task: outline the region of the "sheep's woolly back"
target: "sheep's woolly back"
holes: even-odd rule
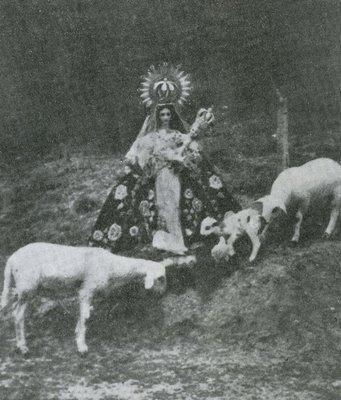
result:
[[[278,197],[282,197],[282,193],[292,193],[298,195],[310,194],[320,190],[323,194],[323,191],[333,189],[341,184],[341,166],[336,161],[326,158],[320,158],[306,163],[299,167],[290,168],[281,172],[273,184],[271,190],[271,195]]]

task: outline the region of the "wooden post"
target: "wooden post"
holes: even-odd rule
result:
[[[290,163],[289,152],[289,143],[288,120],[288,105],[287,98],[280,92],[278,88],[275,89],[279,104],[277,112],[277,124],[276,137],[278,142],[281,155],[281,168],[280,166],[281,171],[288,168]]]

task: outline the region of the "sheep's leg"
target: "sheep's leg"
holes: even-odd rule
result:
[[[90,306],[91,294],[88,290],[82,289],[79,295],[80,309],[80,313],[75,332],[76,334],[76,341],[78,350],[80,353],[84,353],[88,351],[88,348],[85,341],[86,327],[86,321],[90,316],[91,304]]]
[[[16,304],[13,311],[13,316],[15,321],[16,343],[17,348],[21,351],[22,355],[28,353],[28,348],[26,344],[25,331],[25,312],[27,307],[27,303],[23,303],[20,298]]]
[[[252,252],[249,258],[249,261],[252,262],[256,259],[258,253],[261,246],[261,242],[259,236],[256,232],[251,229],[250,229],[246,231],[252,243]]]
[[[259,250],[261,245],[261,242],[258,234],[258,230],[256,231],[253,226],[248,226],[245,231],[246,233],[249,237],[251,241],[252,245],[252,251],[250,256],[249,259],[250,262],[253,262],[257,256]]]
[[[329,223],[325,231],[324,236],[329,237],[331,236],[334,231],[340,214],[341,202],[341,188],[336,195],[332,203],[332,208]]]
[[[338,218],[340,214],[340,210],[337,208],[333,208],[331,212],[329,223],[325,231],[324,236],[329,237],[331,236],[335,229]]]
[[[271,223],[267,223],[262,232],[259,236],[261,242],[264,242],[266,240],[267,234],[270,224]]]
[[[295,218],[296,220],[294,228],[294,234],[291,240],[292,242],[296,243],[299,241],[300,235],[300,231],[303,219],[303,213],[301,209],[299,209],[296,213]]]
[[[296,243],[298,243],[300,236],[301,225],[302,225],[304,215],[308,209],[309,203],[309,201],[305,200],[307,201],[302,202],[297,211],[295,217],[296,220],[294,228],[294,232],[291,242]]]

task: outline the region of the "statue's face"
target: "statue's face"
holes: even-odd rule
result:
[[[171,113],[170,109],[166,108],[163,108],[159,113],[159,118],[162,125],[168,125],[171,119]]]

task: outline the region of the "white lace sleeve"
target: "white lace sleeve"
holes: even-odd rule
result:
[[[137,139],[129,151],[126,155],[125,159],[129,162],[134,164],[138,163],[142,169],[144,167],[151,157],[153,153],[154,143],[154,134],[150,133],[143,137]]]

